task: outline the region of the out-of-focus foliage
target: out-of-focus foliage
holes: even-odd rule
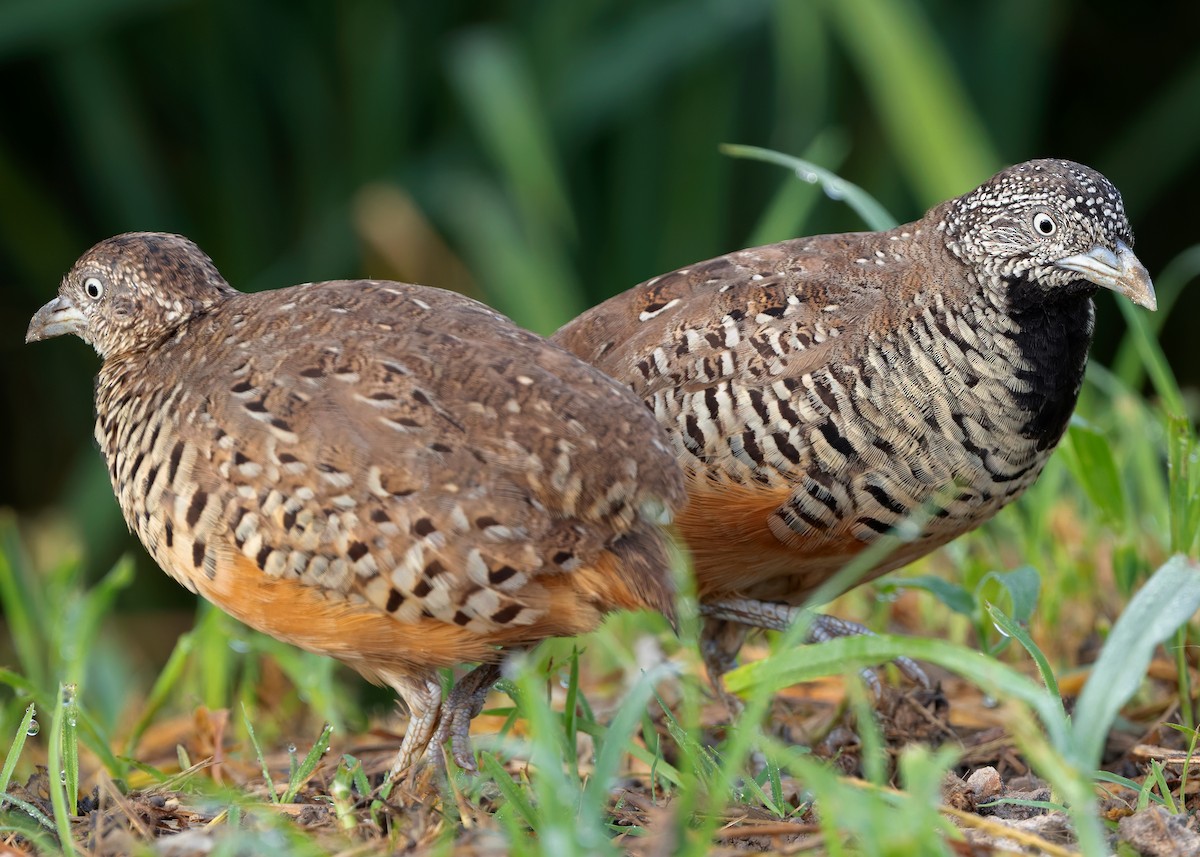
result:
[[[92,571],[106,569],[129,544],[91,440],[90,386],[97,359],[78,341],[22,346],[25,324],[76,256],[102,237],[133,229],[178,230],[198,240],[234,284],[249,291],[317,279],[371,274],[466,290],[544,334],[584,307],[658,272],[758,241],[862,226],[849,211],[769,165],[725,157],[717,144],[733,141],[803,155],[868,189],[903,219],[974,185],[1003,164],[1047,154],[1075,158],[1102,169],[1123,191],[1139,238],[1138,251],[1153,273],[1198,238],[1191,211],[1200,187],[1200,53],[1194,39],[1198,12],[1146,12],[1128,4],[1033,0],[981,5],[935,0],[537,0],[501,3],[280,0],[8,0],[0,5],[0,276],[1,503],[28,513],[62,507],[80,533]],[[1161,334],[1184,389],[1200,380],[1198,351],[1186,325],[1200,302],[1184,291]],[[1107,360],[1123,325],[1103,295],[1096,354]],[[174,587],[155,577],[138,597],[156,598]]]
[[[935,595],[907,601],[908,626],[955,641],[864,638],[835,642],[825,653],[841,669],[853,655],[913,654],[1002,679],[1029,654],[1052,690],[1148,576],[1167,561],[1150,621],[1117,621],[1089,683],[1103,712],[1067,731],[1056,698],[1020,676],[984,686],[1050,714],[1006,720],[1028,762],[1076,812],[1084,843],[1101,841],[1090,807],[1090,771],[1116,705],[1144,674],[1143,651],[1190,609],[1178,576],[1194,570],[1169,554],[1198,550],[1200,456],[1194,426],[1200,347],[1190,329],[1200,298],[1188,285],[1200,269],[1200,46],[1200,10],[1077,0],[1018,0],[983,5],[942,0],[444,0],[0,0],[0,408],[0,508],[0,567],[5,636],[0,636],[0,735],[15,735],[1,780],[44,760],[65,772],[35,838],[65,837],[80,751],[116,779],[155,776],[146,748],[176,748],[151,762],[195,774],[170,725],[190,716],[198,734],[231,707],[242,748],[292,741],[301,717],[331,722],[338,742],[362,731],[372,708],[348,697],[333,664],[249,631],[188,595],[133,549],[143,574],[116,558],[131,546],[90,434],[95,356],[78,340],[22,345],[27,322],[77,256],[99,239],[127,230],[180,231],[199,241],[234,285],[247,291],[337,277],[393,277],[467,292],[545,334],[585,307],[657,273],[737,248],[800,234],[864,228],[854,211],[773,165],[721,155],[725,142],[802,156],[866,190],[902,220],[975,185],[1004,164],[1046,155],[1072,158],[1102,169],[1123,191],[1143,260],[1155,276],[1161,311],[1154,316],[1100,295],[1094,359],[1071,432],[1034,489],[985,527],[922,562],[922,575],[857,589],[836,605],[882,628],[901,586]],[[484,777],[458,783],[477,805],[484,790],[514,854],[615,850],[607,790],[627,751],[665,794],[680,854],[709,854],[729,796],[784,819],[804,810],[785,802],[781,770],[801,773],[831,844],[853,830],[866,852],[943,853],[936,807],[955,753],[907,751],[899,762],[905,794],[883,790],[883,741],[859,694],[850,693],[865,751],[864,780],[845,780],[752,729],[737,729],[716,750],[700,742],[702,690],[695,680],[669,681],[662,666],[636,677],[646,637],[662,631],[661,620],[623,614],[583,644],[595,673],[629,680],[617,707],[611,685],[587,702],[571,640],[544,644],[504,690],[515,702],[502,733],[518,719],[530,725],[517,749],[534,760],[513,780],[500,755],[483,754]],[[777,656],[740,672],[753,724],[774,696],[771,669],[822,666],[791,637],[773,640]],[[1168,710],[1142,706],[1130,736],[1172,716],[1193,725],[1194,648],[1181,630],[1172,651],[1178,679]],[[350,781],[364,772],[348,755],[330,791],[340,821],[355,824]],[[671,659],[695,660],[695,620],[684,613],[682,644],[659,635]],[[573,758],[583,736],[597,748],[591,771],[537,760]],[[743,754],[762,738],[767,781],[745,776]],[[236,804],[218,834],[270,838],[242,824]],[[665,693],[672,754],[650,720]],[[548,671],[566,690],[562,716],[547,703]]]

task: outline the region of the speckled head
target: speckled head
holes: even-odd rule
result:
[[[89,343],[105,359],[156,344],[186,320],[206,311],[236,291],[225,281],[209,258],[191,241],[179,235],[163,233],[128,233],[104,240],[86,252],[63,278],[57,297],[40,309],[30,323],[25,342],[33,342],[65,334],[76,334]]]
[[[1149,274],[1132,252],[1133,236],[1119,192],[1103,175],[1084,165],[1065,160],[1045,159],[1025,162],[1003,170],[976,189],[941,206],[941,228],[945,230],[951,251],[981,274],[985,286],[1036,290],[1047,298],[1103,287],[1117,292],[1152,310],[1157,305]]]

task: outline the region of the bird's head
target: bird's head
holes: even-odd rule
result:
[[[1132,251],[1133,237],[1119,192],[1103,175],[1081,164],[1065,160],[1047,159],[1024,162],[1002,171],[976,189],[945,204],[941,217],[952,251],[987,281],[1034,289],[1046,298],[1078,292],[1079,284],[1110,289],[1149,309],[1156,309],[1156,298],[1149,274]]]
[[[90,344],[104,359],[151,346],[166,337],[183,322],[206,311],[236,292],[222,277],[210,259],[191,241],[179,235],[160,233],[128,233],[104,240],[85,253],[64,277],[56,297],[36,312],[27,331],[26,343],[74,333]]]

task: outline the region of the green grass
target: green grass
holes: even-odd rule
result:
[[[1200,89],[1196,52],[1162,64],[1159,40],[1127,37],[1126,22],[1100,20],[1089,4],[1019,2],[978,9],[914,0],[659,0],[638,4],[531,2],[493,11],[369,0],[346,4],[244,4],[128,0],[15,0],[0,7],[0,64],[32,87],[13,87],[0,147],[0,247],[11,287],[3,293],[5,437],[0,478],[23,515],[0,514],[0,596],[11,643],[0,676],[0,736],[11,736],[0,775],[9,792],[0,829],[52,854],[93,787],[120,820],[119,799],[169,795],[194,814],[216,853],[448,852],[496,843],[517,855],[620,853],[631,848],[699,856],[747,831],[790,821],[828,854],[950,854],[951,817],[982,830],[986,820],[942,807],[942,775],[966,773],[965,746],[895,748],[849,675],[845,705],[812,717],[814,746],[845,723],[859,734],[854,778],[780,736],[802,710],[779,686],[906,652],[966,673],[1011,714],[1017,751],[1055,790],[1088,850],[1109,823],[1095,809],[1107,788],[1135,809],[1150,803],[1192,813],[1185,771],[1155,761],[1137,780],[1098,770],[1103,736],[1144,724],[1138,713],[1175,711],[1181,730],[1194,727],[1195,628],[1187,624],[1200,537],[1200,450],[1195,433],[1195,346],[1183,324],[1200,259],[1191,222],[1174,214],[1188,199],[1200,124],[1188,120]],[[883,630],[898,625],[921,639],[885,636],[800,649],[797,634],[768,635],[762,659],[730,677],[744,689],[748,716],[724,730],[707,700],[695,646],[696,617],[685,601],[678,640],[655,617],[621,616],[582,641],[552,641],[532,653],[492,699],[491,735],[480,735],[481,776],[452,775],[452,801],[441,807],[372,800],[366,774],[386,766],[390,701],[335,665],[250,632],[206,605],[138,647],[126,629],[191,603],[131,548],[90,435],[88,404],[95,357],[76,343],[18,352],[22,324],[77,255],[98,238],[131,228],[180,229],[200,241],[237,286],[250,289],[363,273],[463,286],[543,334],[585,307],[650,275],[740,246],[906,219],[976,183],[1004,162],[1062,154],[1100,167],[1121,187],[1159,294],[1157,315],[1099,297],[1098,360],[1093,360],[1070,433],[1034,488],[987,526],[908,569],[837,599],[833,611]],[[1078,33],[1121,42],[1124,62],[1088,66],[1095,93],[1138,91],[1113,133],[1095,133],[1109,102],[1078,87]],[[411,206],[413,219],[367,231],[360,224],[372,186]],[[796,181],[775,167],[719,154],[719,143],[732,155],[771,149],[800,155],[820,181]],[[286,814],[291,800],[328,812],[328,824],[301,825]],[[1151,649],[1174,665],[1175,681],[1143,677]],[[1085,642],[1100,650],[1081,689],[1078,675]],[[205,730],[223,735],[224,759],[211,763]],[[1057,686],[1079,693],[1070,719],[1053,692]],[[1193,31],[1156,12],[1154,33]],[[445,238],[440,256],[408,232]],[[666,655],[636,670],[652,639]]]
[[[654,837],[681,855],[706,855],[731,822],[752,810],[780,823],[816,817],[808,826],[827,854],[948,854],[957,833],[940,793],[946,774],[960,769],[961,747],[889,746],[852,668],[908,655],[960,675],[1009,709],[1008,732],[1026,763],[1054,789],[1050,806],[1067,812],[1083,854],[1103,854],[1105,824],[1096,802],[1103,783],[1135,790],[1134,803],[1185,812],[1184,783],[1173,786],[1157,762],[1139,783],[1102,770],[1104,744],[1126,702],[1145,690],[1144,677],[1152,656],[1169,637],[1175,644],[1181,724],[1192,744],[1187,622],[1200,604],[1200,564],[1196,563],[1200,451],[1178,387],[1149,329],[1132,314],[1124,377],[1095,366],[1064,448],[1037,486],[1016,507],[945,551],[960,573],[952,578],[938,573],[948,556],[935,557],[871,591],[917,590],[932,622],[925,637],[879,635],[801,647],[805,622],[772,640],[772,655],[731,672],[727,685],[746,699],[746,714],[716,742],[696,661],[696,609],[684,596],[680,638],[672,638],[659,618],[622,617],[577,646],[559,640],[520,660],[499,687],[512,703],[490,712],[505,719],[498,735],[480,740],[482,774],[473,778],[453,769],[439,810],[402,788],[384,800],[372,797],[362,761],[342,751],[364,726],[332,664],[244,630],[213,608],[201,607],[195,629],[181,636],[157,673],[140,680],[105,633],[118,593],[131,582],[132,565],[125,559],[94,585],[86,585],[79,562],[64,559],[42,572],[28,559],[12,517],[0,520],[0,597],[9,620],[17,669],[0,672],[9,691],[2,720],[15,730],[0,776],[5,784],[20,782],[44,763],[47,810],[14,793],[0,827],[47,851],[74,839],[73,822],[85,783],[101,782],[133,796],[157,789],[199,809],[219,854],[261,848],[309,854],[363,840],[380,853],[403,847],[448,854],[472,831],[491,830],[514,855],[620,854],[638,837]],[[861,779],[847,779],[802,748],[780,741],[766,717],[776,693],[788,685],[843,674],[859,735]],[[136,758],[152,728],[201,705],[200,711],[242,710],[230,723],[229,761],[240,761],[236,787],[217,785],[181,745],[175,766]],[[1058,693],[1057,672],[1072,665],[1044,622],[1102,603],[1113,623],[1069,716]],[[871,217],[888,216],[870,197],[803,163],[786,161]],[[330,822],[309,836],[280,810],[299,800],[327,813]],[[844,589],[889,545],[883,541],[816,595],[818,603]],[[630,671],[640,640],[656,640],[666,656],[642,672]],[[283,704],[262,705],[264,670],[283,677]],[[1144,368],[1158,397],[1144,399],[1129,386]],[[1065,521],[1081,538],[1069,545],[1046,522]],[[966,621],[968,645],[954,641],[956,616]],[[868,607],[860,589],[842,602],[852,610]],[[37,713],[49,728],[31,728]]]

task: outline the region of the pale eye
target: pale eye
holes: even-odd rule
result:
[[[1047,212],[1038,212],[1034,214],[1032,223],[1035,230],[1042,236],[1048,236],[1052,235],[1056,232],[1057,226],[1054,219]]]
[[[88,277],[84,283],[84,290],[88,297],[95,299],[99,299],[102,295],[104,291],[104,287],[102,282],[99,278],[93,277]]]

